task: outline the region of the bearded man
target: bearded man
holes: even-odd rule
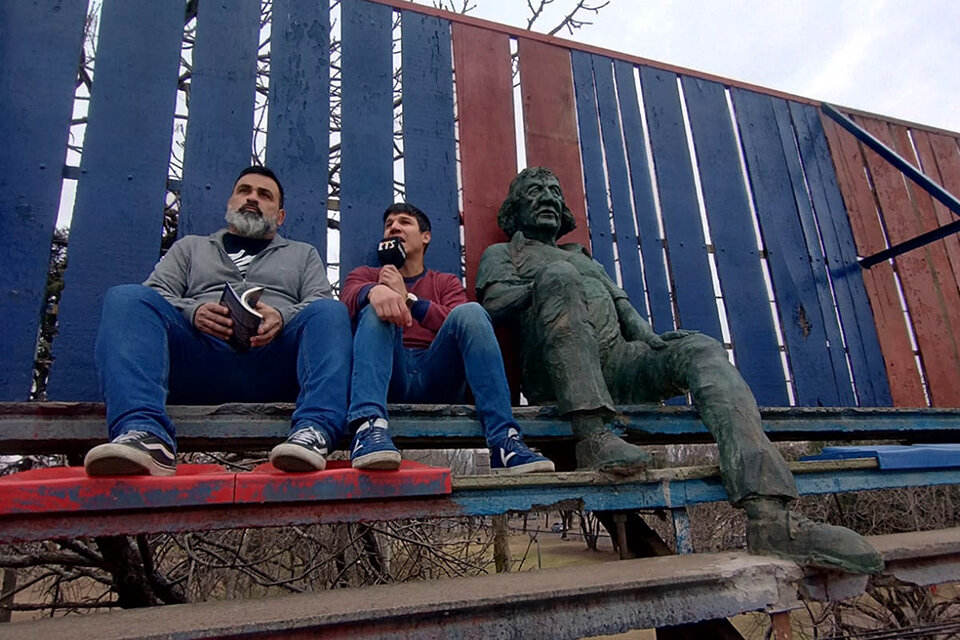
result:
[[[226,227],[208,236],[187,236],[176,241],[143,284],[112,287],[105,296],[95,351],[95,360],[107,413],[109,443],[94,447],[84,459],[88,475],[174,475],[177,433],[165,409],[166,402],[184,404],[217,404],[236,401],[255,402],[296,401],[289,438],[270,453],[274,466],[287,471],[324,468],[324,456],[344,432],[351,357],[351,326],[346,307],[334,299],[323,262],[314,246],[285,239],[276,230],[284,222],[283,189],[273,170],[255,165],[241,170],[227,203]],[[254,286],[264,287],[255,309],[263,318],[247,352],[238,352],[227,343],[234,331],[229,312],[219,301],[227,282],[240,294]]]

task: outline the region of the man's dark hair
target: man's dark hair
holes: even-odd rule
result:
[[[531,179],[558,178],[550,169],[542,167],[530,167],[521,171],[511,182],[508,193],[499,210],[497,220],[500,227],[510,239],[518,229],[517,219],[519,215],[519,211],[523,198],[523,191],[522,187],[526,186],[526,182]],[[560,217],[560,225],[557,234],[558,238],[573,230],[577,226],[574,216],[564,201]]]
[[[244,175],[255,174],[267,177],[274,181],[277,185],[279,193],[279,208],[283,209],[284,201],[284,191],[283,187],[275,173],[269,168],[265,166],[255,165],[244,168],[241,172],[240,172],[235,181],[234,185],[236,185]]]
[[[405,213],[411,215],[416,218],[420,232],[431,231],[431,224],[429,218],[419,209],[414,205],[404,202],[399,202],[389,205],[382,216],[384,224],[390,214]]]

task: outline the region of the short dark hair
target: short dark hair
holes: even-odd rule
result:
[[[517,219],[519,215],[523,197],[522,189],[528,180],[535,179],[558,178],[550,169],[543,167],[530,167],[523,170],[512,180],[508,190],[508,194],[499,209],[497,218],[498,224],[508,237],[512,238],[518,229]],[[576,221],[571,211],[564,201],[560,216],[560,224],[556,237],[558,238],[573,230],[576,226]]]
[[[255,174],[264,176],[274,181],[277,185],[279,192],[279,208],[283,209],[284,201],[284,190],[282,185],[273,170],[265,166],[253,165],[243,169],[239,174],[234,182],[234,186],[238,183],[243,176],[250,174]]]
[[[406,202],[396,202],[387,207],[383,215],[384,224],[390,214],[405,213],[414,216],[418,223],[420,232],[431,231],[431,224],[429,219],[425,213],[415,206]]]

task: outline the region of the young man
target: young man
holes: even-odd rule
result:
[[[333,298],[323,263],[314,246],[285,239],[275,232],[284,221],[283,188],[272,170],[254,166],[241,170],[227,203],[227,227],[207,236],[187,236],[177,241],[142,285],[120,285],[107,291],[94,355],[106,406],[110,443],[97,446],[86,455],[85,466],[89,475],[145,474],[168,475],[175,473],[176,433],[165,409],[166,400],[183,404],[216,404],[233,401],[260,402],[297,400],[289,438],[270,453],[273,464],[286,471],[324,469],[326,451],[343,434],[351,352],[351,332],[347,309]],[[256,285],[265,288],[255,309],[264,316],[248,352],[237,352],[225,342],[234,332],[228,311],[219,301],[226,282],[241,292]]]
[[[384,212],[384,237],[399,239],[407,251],[403,266],[359,267],[346,276],[341,296],[356,324],[350,404],[347,419],[355,434],[351,448],[352,467],[362,469],[396,469],[400,464],[400,454],[393,443],[388,430],[386,402],[443,403],[466,401],[467,383],[472,390],[491,456],[491,470],[496,473],[519,473],[554,470],[554,463],[525,446],[510,407],[510,397],[501,354],[487,313],[478,304],[468,302],[464,288],[456,276],[425,269],[424,256],[431,240],[430,222],[426,215],[411,204],[395,203]]]

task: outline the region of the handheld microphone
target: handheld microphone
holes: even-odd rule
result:
[[[385,238],[379,242],[377,252],[377,257],[381,266],[392,265],[398,269],[402,268],[406,258],[406,251],[400,238],[392,237],[394,238]]]

